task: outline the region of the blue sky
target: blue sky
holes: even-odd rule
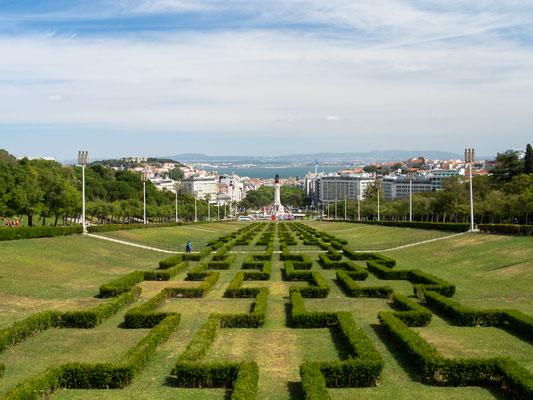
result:
[[[3,0],[0,5],[0,146],[19,156],[53,155],[60,159],[71,159],[83,148],[96,157],[116,157],[132,155],[164,156],[190,152],[225,155],[273,155],[302,152],[341,151],[368,151],[376,149],[440,149],[461,153],[465,147],[476,147],[478,154],[492,154],[508,148],[524,148],[533,138],[533,2],[476,0],[469,1],[343,0],[273,0],[269,1],[165,0],[68,1],[64,0]]]

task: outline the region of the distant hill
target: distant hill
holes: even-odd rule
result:
[[[244,163],[267,164],[306,163],[312,164],[316,159],[321,163],[342,163],[358,161],[369,162],[386,162],[403,161],[413,157],[425,156],[433,160],[438,160],[461,159],[464,155],[456,153],[443,151],[425,150],[374,150],[369,152],[357,152],[335,153],[328,152],[309,154],[293,154],[271,157],[237,156],[209,156],[204,154],[188,153],[166,157],[177,161],[186,162],[233,162]]]

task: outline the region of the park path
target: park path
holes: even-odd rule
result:
[[[135,247],[151,250],[165,253],[176,254],[184,253],[185,252],[181,252],[165,250],[149,246],[142,245],[129,242],[122,240],[107,237],[88,233],[87,232],[87,236],[99,239],[111,241],[117,243],[123,244]]]

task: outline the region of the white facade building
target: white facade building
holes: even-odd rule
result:
[[[181,181],[184,186],[185,192],[199,199],[204,200],[209,197],[211,203],[215,203],[217,196],[217,181],[215,176],[204,177],[192,176],[191,177],[184,179]]]
[[[374,180],[374,176],[367,174],[350,174],[346,175],[340,174],[329,174],[318,177],[316,181],[316,187],[318,202],[321,203],[332,203],[346,199],[347,201],[361,200],[364,198],[364,194],[367,188]]]

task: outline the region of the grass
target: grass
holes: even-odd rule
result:
[[[218,223],[178,226],[172,227],[127,230],[101,233],[101,235],[126,241],[174,251],[184,251],[186,242],[190,240],[192,244],[192,251],[199,251],[206,247],[209,241],[226,233],[234,231],[248,224],[248,222],[224,222]]]
[[[472,306],[516,308],[533,315],[530,300],[533,296],[533,238],[525,238],[469,234],[386,253],[398,261],[398,268],[420,268],[457,284],[456,299]],[[217,337],[203,361],[212,361],[253,359],[259,364],[259,399],[299,399],[302,395],[298,368],[303,361],[344,359],[346,355],[343,342],[335,329],[292,329],[289,324],[289,287],[308,283],[283,281],[281,260],[276,252],[272,264],[272,275],[269,281],[247,281],[242,285],[251,287],[264,286],[270,290],[266,325],[259,329],[219,329]],[[39,241],[50,241],[41,250],[51,245],[44,271],[34,280],[29,272],[10,278],[14,283],[1,293],[1,300],[21,290],[20,296],[31,299],[31,289],[40,293],[39,301],[47,300],[58,306],[69,307],[86,306],[97,299],[92,298],[99,284],[135,269],[154,268],[157,260],[164,258],[163,254],[89,238],[71,237],[19,242],[19,251],[26,251],[26,263],[34,266],[40,264]],[[179,312],[182,316],[178,329],[168,342],[160,346],[153,359],[130,386],[122,390],[62,390],[53,394],[52,399],[154,399],[169,398],[204,399],[227,399],[229,393],[222,389],[187,389],[168,386],[166,380],[177,358],[212,312],[237,313],[248,312],[254,299],[228,299],[223,297],[226,288],[246,257],[246,253],[237,253],[236,261],[230,270],[222,270],[219,280],[204,299],[168,299],[159,310]],[[331,286],[330,295],[324,299],[305,299],[306,308],[310,311],[349,311],[371,340],[386,361],[381,385],[369,388],[329,389],[333,399],[507,399],[499,390],[474,387],[456,388],[428,386],[419,372],[384,334],[378,324],[377,313],[392,309],[387,299],[352,298],[346,296],[336,281],[334,271],[324,270],[315,262],[312,268],[320,271]],[[145,334],[145,330],[124,330],[119,327],[125,311],[123,311],[93,330],[51,330],[40,334],[0,355],[0,362],[7,363],[6,376],[0,380],[0,391],[49,364],[66,361],[103,361],[116,359]],[[533,372],[533,356],[530,343],[502,329],[494,328],[467,328],[454,326],[436,314],[428,328],[414,328],[446,357],[488,357],[505,354]],[[97,257],[80,261],[75,274],[57,279],[55,268],[77,254],[81,245],[100,253],[100,263],[94,264]],[[143,293],[137,305],[170,286],[197,286],[199,282],[184,281],[187,272],[181,272],[169,282],[142,282]],[[371,275],[362,285],[389,285],[399,292],[412,297],[412,285],[405,281],[382,281]],[[183,234],[183,230],[171,228],[140,230],[144,232],[158,231],[162,239],[168,233],[173,238]],[[362,230],[347,231],[351,245],[365,241],[366,232]],[[332,232],[358,226],[341,223],[321,224]],[[222,229],[226,224],[206,224],[198,226],[207,230]],[[72,288],[70,292],[62,293],[54,292],[54,284]],[[370,227],[377,230],[383,229],[384,237],[390,238],[390,227]],[[126,262],[116,255],[121,251],[130,255]],[[0,254],[14,256],[1,245]],[[12,264],[1,273],[10,272],[16,264]],[[306,250],[318,250],[312,246],[301,246]],[[318,253],[308,253],[316,262]],[[31,365],[31,355],[36,357],[35,365]],[[0,322],[5,322],[5,316],[0,314]],[[91,289],[82,287],[85,280]],[[72,302],[88,301],[86,305]],[[41,289],[39,279],[45,283]],[[92,344],[99,350],[92,351]]]
[[[380,250],[392,248],[412,243],[451,235],[454,233],[440,231],[409,228],[392,227],[361,224],[357,224],[346,222],[326,222],[310,221],[305,223],[321,231],[327,232],[344,239],[348,240],[348,246],[355,250]]]
[[[49,309],[71,310],[91,308],[102,300],[96,298],[99,286],[116,278],[137,269],[146,270],[155,268],[158,261],[164,257],[162,253],[136,248],[92,238],[75,235],[64,237],[11,241],[0,243],[0,323],[0,327],[8,325],[38,311]]]

